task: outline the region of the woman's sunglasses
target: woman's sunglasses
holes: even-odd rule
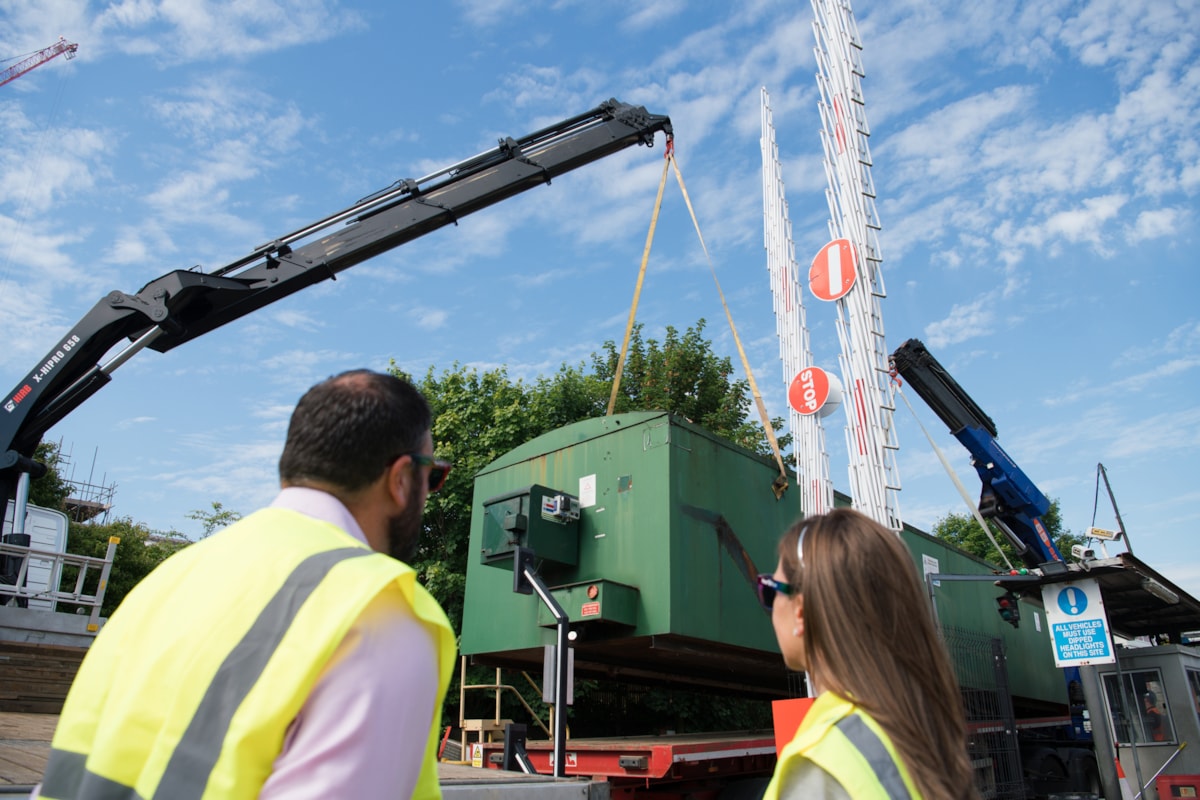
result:
[[[790,597],[793,593],[793,586],[777,580],[771,574],[763,573],[757,576],[756,587],[758,598],[763,608],[768,611],[772,610],[777,593]]]

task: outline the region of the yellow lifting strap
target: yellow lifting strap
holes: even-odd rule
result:
[[[736,345],[766,434],[779,469],[779,475],[772,484],[772,490],[778,500],[789,486],[778,442],[744,350],[729,308],[718,280],[712,260],[703,238],[693,207],[676,160],[672,154],[669,158],[710,268]]]
[[[614,410],[632,331],[634,326],[637,308],[644,281],[645,274],[668,174],[668,165],[673,159],[671,155],[671,144],[668,140],[668,150],[664,160],[663,171],[657,193],[656,200],[647,237],[629,316],[624,340],[615,373],[606,415],[611,416]]]
[[[967,506],[993,546],[1010,571],[1014,570],[1013,566],[994,536],[989,525],[965,487],[959,478],[942,450],[920,420],[902,389],[900,380],[893,369],[892,377],[895,394],[901,397],[907,407],[931,446],[948,475],[956,487]]]

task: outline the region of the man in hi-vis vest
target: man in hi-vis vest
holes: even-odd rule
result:
[[[292,416],[279,468],[282,490],[272,504],[169,558],[130,593],[99,634],[82,665],[61,713],[44,779],[35,796],[47,798],[137,798],[440,797],[436,769],[440,711],[455,659],[454,635],[440,606],[418,583],[408,563],[415,554],[427,495],[440,488],[451,465],[433,456],[429,405],[411,385],[390,375],[351,370],[316,385],[301,398]]]

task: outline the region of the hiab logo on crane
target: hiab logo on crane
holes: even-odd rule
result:
[[[30,376],[36,383],[40,383],[55,367],[60,362],[65,359],[67,353],[81,342],[79,335],[72,335],[62,342],[59,347],[37,371]]]
[[[73,334],[61,342],[57,349],[39,369],[29,376],[36,383],[41,383],[55,368],[61,362],[66,358],[66,354],[82,341],[79,335]],[[9,413],[14,412],[18,404],[33,391],[29,384],[25,384],[12,398],[4,403],[5,410]]]
[[[16,405],[22,401],[26,396],[32,392],[32,388],[26,383],[13,397],[13,398],[5,402],[4,406],[6,411],[11,413],[11,412],[15,411]]]

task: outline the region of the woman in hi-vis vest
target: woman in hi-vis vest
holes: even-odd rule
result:
[[[765,798],[898,798],[955,799],[976,797],[967,751],[964,715],[957,681],[936,629],[910,552],[897,535],[859,512],[841,509],[797,523],[783,535],[775,574],[759,576],[760,597],[770,613],[786,666],[805,673],[816,699],[791,742],[783,748]]]

